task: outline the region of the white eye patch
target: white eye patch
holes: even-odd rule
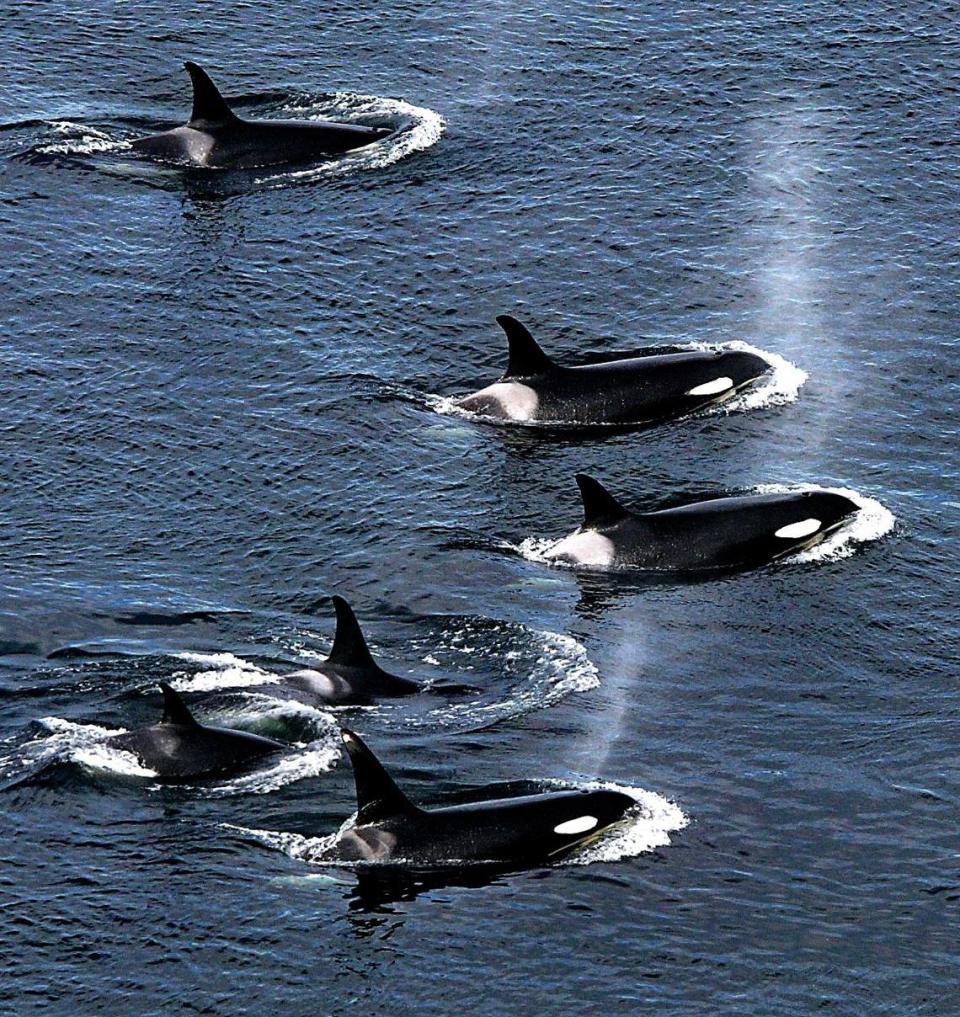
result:
[[[720,377],[709,382],[700,385],[690,390],[686,394],[689,396],[706,396],[719,394],[733,387],[733,382],[731,378],[727,377]]]
[[[558,824],[554,829],[554,833],[564,835],[577,834],[584,833],[594,828],[599,821],[593,816],[586,815]]]
[[[821,525],[821,520],[814,518],[810,518],[784,526],[775,532],[775,537],[786,539],[796,539],[805,537],[811,535],[817,531]]]

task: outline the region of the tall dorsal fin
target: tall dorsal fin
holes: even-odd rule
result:
[[[341,735],[350,759],[355,779],[358,809],[357,824],[363,825],[401,814],[408,814],[417,810],[393,780],[363,741],[352,731],[342,727]]]
[[[532,377],[543,374],[553,369],[555,365],[540,347],[523,324],[510,315],[500,315],[495,319],[507,336],[509,347],[509,359],[508,366],[503,378],[515,378]]]
[[[193,86],[193,107],[190,123],[204,122],[211,123],[233,122],[238,119],[232,111],[206,72],[197,64],[187,61],[184,66],[190,74]]]
[[[578,472],[576,479],[582,498],[584,514],[583,528],[591,528],[614,524],[630,514],[598,481],[587,475]]]
[[[168,683],[158,683],[164,697],[164,710],[161,722],[167,724],[185,726],[199,726],[177,692]]]
[[[347,667],[364,668],[376,668],[375,664],[353,610],[342,597],[335,595],[333,601],[336,613],[337,623],[333,646],[328,659],[330,663]]]

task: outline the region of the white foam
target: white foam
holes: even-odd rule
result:
[[[327,733],[334,730],[339,730],[331,714],[317,707],[295,700],[278,699],[271,696],[246,695],[246,704],[242,707],[218,711],[215,721],[223,726],[252,729],[267,722],[296,720],[309,723],[319,732]]]
[[[242,793],[265,794],[301,779],[315,776],[332,768],[340,755],[339,728],[329,714],[297,701],[275,700],[269,697],[251,697],[244,708],[220,714],[217,718],[236,728],[255,727],[257,722],[294,718],[307,721],[319,736],[308,743],[295,744],[276,757],[272,766],[255,770],[221,782],[198,787],[196,792],[208,798]],[[20,749],[18,762],[39,765],[57,760],[71,761],[91,769],[119,775],[152,778],[158,777],[157,772],[141,765],[136,755],[111,745],[107,739],[126,732],[124,728],[112,729],[95,725],[78,724],[56,717],[47,717],[38,721],[46,731]],[[11,758],[0,761],[0,772],[7,771]]]
[[[507,698],[486,704],[475,700],[449,703],[432,709],[424,722],[432,726],[481,727],[551,706],[570,695],[598,687],[600,683],[598,671],[589,658],[583,645],[567,634],[525,629],[530,645],[539,644],[537,656],[530,667],[528,675],[513,688]],[[424,719],[412,718],[410,722],[413,726],[423,725]],[[513,661],[516,654],[507,654],[505,660]],[[465,647],[462,652],[471,652],[471,647]]]
[[[425,107],[419,107],[401,100],[353,93],[335,93],[331,100],[325,101],[319,110],[317,103],[286,106],[286,113],[307,114],[307,119],[335,119],[347,122],[361,118],[387,118],[407,122],[396,131],[380,140],[323,164],[299,171],[283,172],[257,179],[255,183],[278,187],[290,182],[304,182],[390,166],[415,152],[429,148],[439,140],[445,128],[445,121],[440,114]]]
[[[311,837],[289,832],[265,830],[224,823],[221,827],[241,833],[254,839],[272,849],[280,852],[295,860],[311,863],[321,863],[322,855],[334,845],[341,832],[354,824],[356,818],[355,814],[344,822],[339,830],[331,834],[319,837]]]
[[[285,112],[310,120],[334,119],[342,122],[389,121],[397,125],[393,132],[380,140],[319,165],[299,170],[283,170],[255,179],[255,184],[273,187],[340,176],[360,171],[387,167],[416,152],[429,148],[439,140],[445,129],[445,119],[435,111],[397,99],[343,92],[321,100],[287,105]],[[64,139],[37,146],[36,151],[42,154],[88,155],[127,151],[132,148],[132,138],[112,136],[102,129],[68,121],[49,121],[49,127]]]
[[[73,761],[87,768],[116,775],[148,778],[152,779],[158,776],[157,772],[142,765],[134,753],[124,751],[106,744],[100,744],[72,750],[71,757]]]
[[[61,718],[51,716],[38,719],[37,723],[41,725],[54,737],[67,736],[75,739],[86,738],[100,738],[123,734],[128,730],[124,728],[111,729],[97,725],[89,725],[75,723]],[[36,739],[32,742],[26,744],[33,744],[40,739]],[[44,742],[50,742],[48,737]]]
[[[556,538],[536,537],[531,536],[523,539],[518,545],[504,540],[501,545],[504,549],[519,554],[528,560],[536,563],[569,568],[581,567],[572,562],[554,558],[550,556],[549,552],[556,548],[559,542]]]
[[[784,560],[805,563],[842,559],[855,553],[857,545],[878,540],[890,532],[896,524],[896,518],[891,511],[878,501],[853,490],[844,488],[830,488],[812,484],[790,485],[759,485],[757,493],[784,493],[810,491],[823,491],[840,495],[849,499],[859,507],[857,513],[823,541],[810,548],[788,556]]]
[[[47,123],[56,133],[66,136],[67,140],[38,146],[36,151],[43,154],[87,155],[97,153],[121,151],[131,148],[130,142],[124,139],[112,138],[105,132],[87,125],[78,124],[67,121],[52,121]]]
[[[280,682],[284,679],[282,675],[266,671],[254,664],[231,653],[215,653],[182,652],[175,654],[177,658],[201,665],[206,665],[207,669],[190,675],[180,672],[173,674],[171,684],[175,689],[192,692],[231,688],[242,688]]]
[[[254,712],[239,725],[257,730],[257,720],[273,712],[324,726],[330,715],[342,709],[397,712],[396,722],[412,727],[474,728],[521,715],[553,704],[574,693],[597,688],[600,677],[582,645],[571,636],[503,623],[492,625],[465,618],[458,629],[412,639],[411,649],[433,668],[442,669],[444,678],[470,683],[471,675],[488,659],[498,675],[507,664],[512,677],[498,686],[504,690],[495,701],[475,696],[427,700],[436,703],[426,714],[422,709],[404,710],[401,703],[383,702],[371,706],[325,707],[321,711],[294,700],[276,699],[272,696],[250,697],[258,702]],[[208,667],[196,674],[176,673],[171,683],[183,691],[239,690],[268,684],[281,687],[285,675],[272,674],[232,653],[180,652],[178,658]],[[325,659],[328,653],[303,644],[305,640],[329,643],[327,638],[303,630],[293,642],[284,642],[285,649],[304,659]]]
[[[293,743],[272,759],[272,763],[200,788],[199,793],[206,797],[219,797],[242,793],[265,794],[305,778],[315,776],[332,769],[340,755],[340,729],[330,713],[296,700],[282,700],[271,697],[245,694],[243,705],[220,711],[209,719],[220,725],[240,730],[253,730],[283,722],[298,721],[306,727],[309,736],[317,735],[308,742]]]
[[[257,770],[202,788],[200,793],[206,797],[218,797],[236,794],[266,794],[305,778],[317,776],[333,768],[340,754],[338,745],[328,736],[301,746],[295,751],[286,751],[271,767]]]
[[[135,754],[108,744],[107,739],[125,733],[124,728],[112,729],[95,725],[79,724],[56,717],[45,717],[37,722],[46,729],[46,734],[33,740],[22,747],[23,756],[30,764],[39,765],[57,760],[70,761],[91,769],[120,775],[152,778],[157,776],[156,772],[142,766]]]
[[[426,404],[429,409],[442,415],[457,416],[464,419],[497,423],[495,419],[484,417],[480,414],[466,409],[458,404],[458,400],[463,396],[442,396],[435,394],[427,394],[424,398]]]
[[[391,723],[413,727],[474,728],[517,716],[554,704],[569,695],[599,686],[599,675],[581,643],[569,636],[518,625],[466,617],[458,620],[458,627],[412,637],[408,644],[409,652],[421,658],[426,665],[442,671],[442,679],[473,684],[471,676],[486,668],[505,678],[496,685],[500,692],[496,701],[474,695],[419,700],[415,709],[405,709],[401,701],[384,701],[372,706],[324,707],[334,712],[349,710],[391,711],[396,715]],[[296,641],[284,643],[285,649],[302,658],[325,658],[326,654],[303,645],[303,638],[323,640],[309,632],[302,632]],[[423,703],[437,703],[425,713]]]

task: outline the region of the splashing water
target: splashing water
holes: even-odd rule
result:
[[[37,722],[44,730],[44,734],[21,746],[19,752],[0,761],[0,772],[5,774],[16,766],[40,767],[58,761],[75,763],[89,770],[111,773],[116,775],[152,778],[157,776],[156,772],[142,766],[135,754],[110,745],[106,739],[125,733],[125,728],[112,729],[92,724],[78,724],[58,717],[44,717]]]
[[[320,112],[316,103],[285,106],[285,112],[306,115],[308,119],[320,120],[332,117],[347,122],[363,118],[388,118],[399,122],[403,125],[392,134],[383,139],[324,164],[300,170],[274,174],[256,179],[258,185],[275,186],[294,181],[305,182],[340,176],[358,171],[381,169],[394,164],[416,152],[425,150],[437,143],[445,130],[445,120],[438,112],[399,100],[353,93],[335,93],[331,100],[324,102]]]
[[[808,373],[782,356],[756,347],[744,341],[735,340],[724,344],[711,344],[693,343],[690,348],[716,351],[729,350],[747,352],[760,357],[770,363],[771,371],[755,383],[747,386],[730,399],[699,411],[697,415],[726,414],[749,411],[790,404],[798,399],[800,390],[808,379]]]
[[[250,727],[273,718],[288,719],[293,716],[319,731],[319,736],[310,742],[291,745],[271,766],[210,784],[198,783],[194,789],[202,797],[222,797],[237,794],[265,794],[302,779],[318,775],[332,768],[340,755],[339,729],[331,716],[300,703],[273,700],[266,697],[250,697],[252,703],[228,716]],[[42,735],[0,758],[0,775],[5,777],[26,765],[30,769],[54,762],[71,762],[92,771],[126,777],[156,778],[159,773],[142,765],[135,754],[111,745],[108,739],[126,732],[124,728],[112,729],[96,725],[79,724],[56,717],[46,717],[37,722],[45,729]]]
[[[506,719],[511,719],[554,704],[572,694],[596,688],[600,683],[598,671],[587,655],[585,647],[571,636],[557,633],[529,631],[530,639],[539,641],[539,651],[526,680],[515,687],[507,698],[488,704],[473,702],[446,704],[432,710],[425,721],[442,727],[465,726],[478,729]],[[515,651],[504,654],[504,662],[508,664],[520,656]],[[413,720],[414,725],[424,722]]]
[[[267,671],[244,659],[228,652],[219,653],[181,652],[174,655],[179,659],[206,666],[206,669],[189,675],[184,672],[176,672],[172,677],[172,686],[181,691],[208,691],[221,689],[249,687],[281,682],[282,675]]]
[[[222,828],[232,830],[252,839],[295,860],[310,863],[320,863],[324,853],[333,846],[342,832],[352,826],[356,818],[355,814],[344,822],[338,831],[321,837],[312,837],[289,832],[258,829],[231,824],[221,824]]]
[[[333,768],[341,755],[339,727],[330,713],[294,700],[281,700],[268,696],[244,694],[242,704],[217,711],[216,720],[225,726],[242,730],[262,730],[273,735],[273,728],[297,724],[309,739],[293,743],[269,764],[197,789],[201,797],[223,797],[238,794],[266,794],[303,779],[316,776]]]
[[[302,746],[292,753],[285,753],[269,768],[256,770],[231,779],[197,789],[202,797],[223,797],[239,794],[252,794],[263,795],[305,778],[317,776],[332,769],[340,755],[339,738],[339,734],[326,736]]]
[[[46,155],[89,155],[130,150],[131,144],[128,139],[112,137],[102,130],[90,126],[67,121],[50,121],[47,125],[57,133],[63,136],[64,140],[38,146],[34,151]]]

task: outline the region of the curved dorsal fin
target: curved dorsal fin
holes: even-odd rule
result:
[[[348,753],[354,774],[358,806],[357,825],[363,825],[401,814],[408,814],[417,810],[393,780],[363,741],[352,731],[342,727],[341,736]]]
[[[630,514],[598,481],[587,475],[578,472],[576,479],[582,498],[584,515],[583,528],[589,528],[614,524]]]
[[[197,64],[187,61],[184,66],[190,74],[193,86],[193,106],[190,123],[203,122],[212,123],[232,122],[238,120],[206,72]]]
[[[543,374],[554,368],[554,364],[537,343],[523,324],[510,315],[500,315],[495,319],[507,336],[509,347],[509,359],[508,366],[503,378],[515,378],[532,377]]]
[[[376,667],[354,612],[342,597],[334,595],[333,600],[336,613],[337,623],[333,646],[328,659],[330,663],[347,667],[364,668]]]
[[[163,694],[164,702],[164,710],[161,723],[184,726],[199,726],[180,696],[169,684],[161,682],[159,686]]]

